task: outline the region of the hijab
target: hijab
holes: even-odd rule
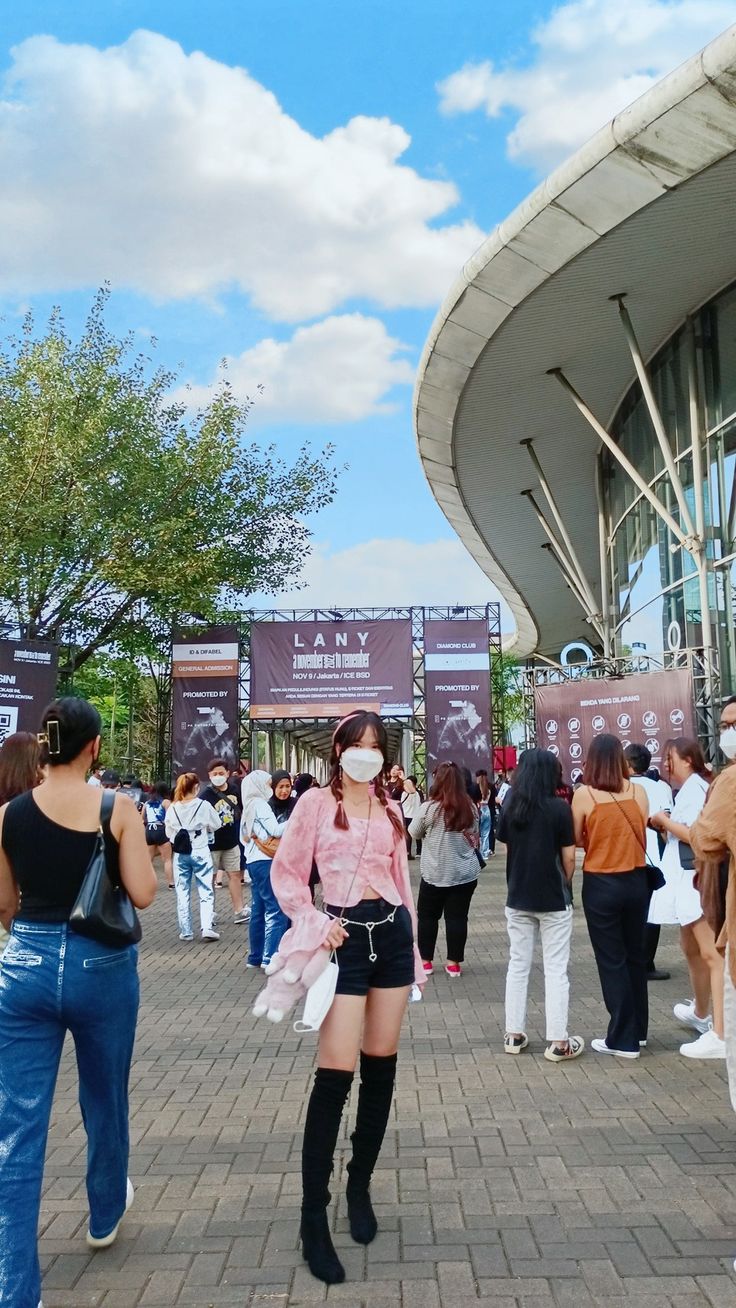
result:
[[[292,797],[291,792],[285,800],[278,799],[275,794],[276,788],[281,781],[292,781],[289,773],[282,769],[277,769],[271,777],[271,788],[273,792],[268,802],[278,821],[285,822],[290,816],[296,802],[296,797]]]
[[[262,770],[257,770],[247,775],[243,781],[241,791],[243,810],[241,829],[245,836],[250,839],[259,801],[269,801],[272,795],[270,774]]]
[[[302,773],[297,775],[294,782],[294,788],[296,799],[300,798],[303,794],[314,786],[314,777],[308,773]]]

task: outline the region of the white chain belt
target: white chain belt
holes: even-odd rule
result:
[[[393,923],[399,905],[397,905],[388,916],[378,922],[372,921],[363,922],[353,921],[343,916],[338,919],[335,915],[328,913],[328,916],[335,920],[339,920],[340,924],[343,928],[350,926],[356,926],[363,927],[368,931],[369,939],[369,962],[377,961],[378,955],[374,950],[373,941],[373,931],[377,928],[388,923]]]

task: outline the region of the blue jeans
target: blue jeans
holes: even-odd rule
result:
[[[192,880],[194,879],[199,899],[201,931],[209,931],[213,930],[214,910],[213,865],[211,856],[208,851],[203,853],[182,854],[174,853],[173,862],[179,932],[185,936],[192,936],[191,892]]]
[[[249,926],[250,951],[246,962],[256,967],[263,963],[268,963],[277,951],[281,939],[288,927],[289,921],[282,911],[273,891],[270,878],[271,860],[261,860],[247,864],[251,881],[251,914]]]
[[[44,1159],[50,1115],[65,1033],[72,1032],[79,1076],[79,1101],[88,1143],[86,1177],[91,1233],[98,1238],[109,1234],[125,1211],[129,1151],[128,1086],[139,1000],[136,946],[115,949],[75,934],[64,924],[16,922],[0,965],[0,1156],[3,1165],[0,1186],[0,1303],[17,1308],[36,1308],[42,1295],[37,1237]]]
[[[480,852],[484,859],[488,859],[491,852],[492,822],[488,805],[480,805],[479,816],[479,830]]]

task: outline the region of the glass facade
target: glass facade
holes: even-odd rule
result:
[[[669,648],[679,631],[682,646],[698,647],[702,642],[700,585],[692,556],[678,545],[658,514],[606,450],[601,455],[603,488],[610,531],[609,571],[617,651],[623,653],[639,644],[655,655]],[[701,410],[702,463],[704,472],[702,492],[709,572],[708,599],[714,638],[718,642],[723,690],[731,694],[736,690],[736,642],[734,638],[734,599],[736,589],[736,492],[736,283],[699,311],[694,317],[696,358]],[[649,373],[692,517],[696,517],[696,491],[693,480],[688,373],[688,330],[683,327],[668,341],[650,364]],[[677,522],[681,516],[638,382],[626,396],[612,425],[612,434]]]

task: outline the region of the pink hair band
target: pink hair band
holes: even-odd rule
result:
[[[344,716],[337,724],[332,735],[332,742],[334,742],[339,731],[346,723],[356,716],[362,714],[365,710],[356,709]]]

